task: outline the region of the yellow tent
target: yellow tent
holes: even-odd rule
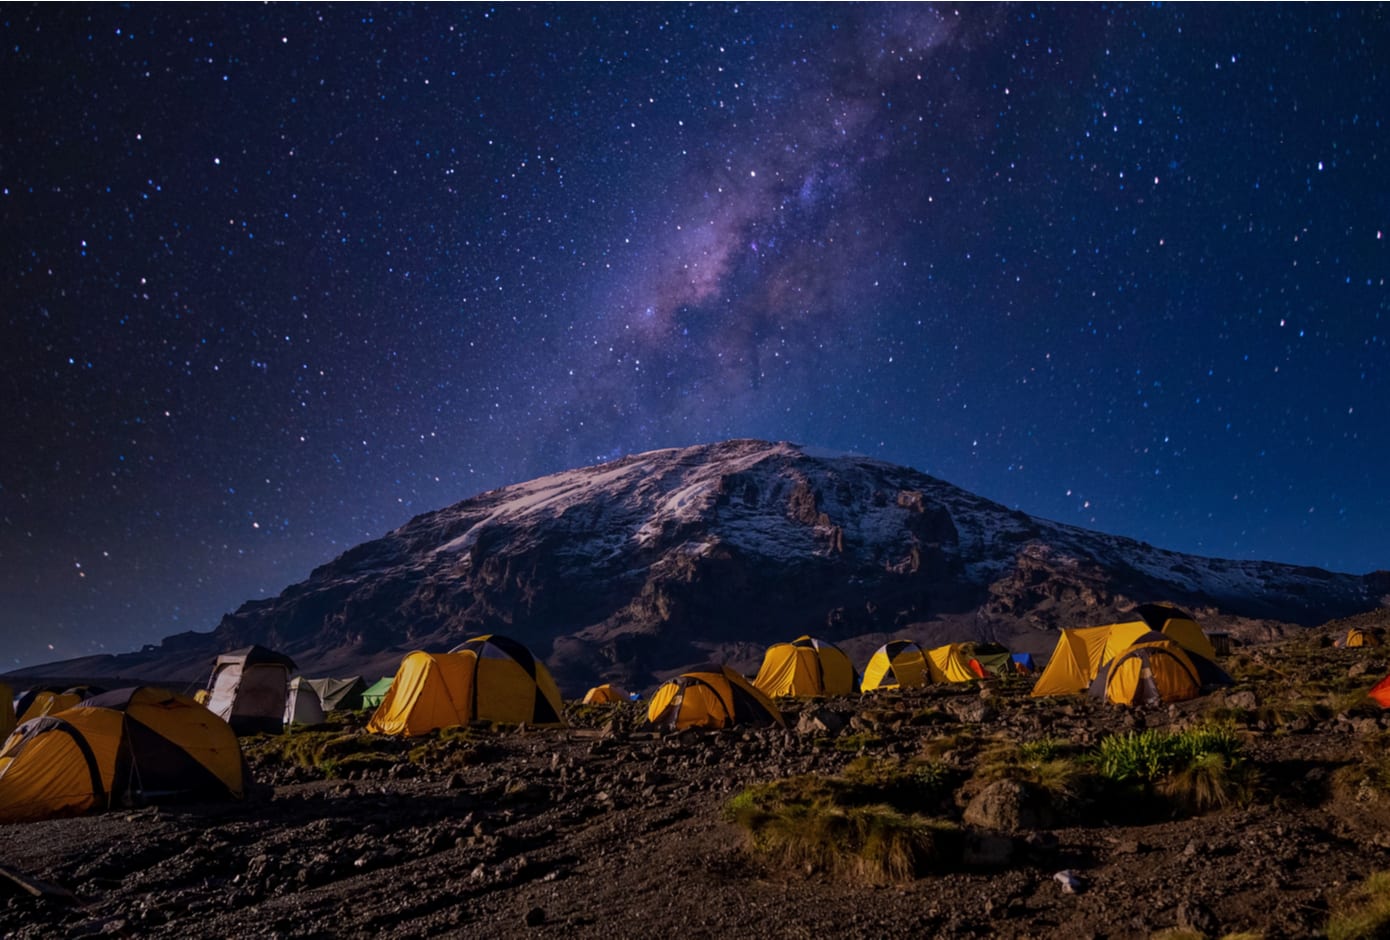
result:
[[[895,640],[881,646],[871,657],[865,669],[862,684],[862,691],[866,692],[884,688],[911,688],[925,686],[930,675],[927,657],[922,648],[910,640]]]
[[[1152,632],[1122,652],[1101,669],[1090,690],[1093,694],[1115,704],[1129,705],[1154,704],[1182,701],[1196,697],[1201,693],[1202,683],[1197,665],[1176,640]]]
[[[1187,650],[1195,653],[1209,660],[1215,660],[1217,653],[1212,643],[1195,619],[1180,609],[1161,604],[1147,604],[1139,607],[1135,611],[1150,629],[1160,632],[1174,640]]]
[[[55,713],[79,704],[83,697],[80,693],[71,690],[64,692],[42,689],[38,689],[23,694],[15,704],[16,725],[21,724],[31,719]]]
[[[137,687],[100,694],[66,710],[26,722],[14,731],[0,752],[0,823],[38,820],[159,801],[165,798],[240,799],[245,784],[245,766],[235,734],[227,723],[188,697],[152,687]]]
[[[853,666],[847,655],[831,643],[807,636],[802,636],[791,642],[773,645],[766,651],[761,668],[753,681],[753,686],[769,697],[799,696],[848,695],[855,691],[857,677]]]
[[[931,680],[937,682],[954,683],[969,682],[978,678],[969,667],[969,658],[964,653],[964,647],[960,644],[947,644],[927,651],[926,655]]]
[[[1379,639],[1371,632],[1352,627],[1348,629],[1346,635],[1334,645],[1341,647],[1350,648],[1367,647],[1377,647],[1381,645]]]
[[[559,691],[545,666],[518,642],[499,635],[486,635],[474,638],[445,654],[414,652],[404,657],[389,690],[367,725],[369,732],[410,736],[422,734],[444,727],[478,721],[551,725],[563,724]]]
[[[1083,693],[1095,676],[1104,656],[1112,625],[1096,627],[1063,629],[1060,633],[1057,644],[1046,666],[1036,682],[1031,693],[1034,697]]]
[[[776,706],[761,692],[735,671],[718,663],[694,668],[663,685],[653,694],[648,709],[648,721],[654,727],[669,730],[692,728],[718,729],[741,725],[784,725],[785,721]]]
[[[582,704],[610,704],[628,701],[628,694],[621,689],[610,684],[606,683],[590,689],[583,698]]]

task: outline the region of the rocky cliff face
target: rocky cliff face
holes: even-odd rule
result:
[[[308,672],[390,671],[406,649],[446,649],[470,636],[493,631],[513,635],[546,660],[567,692],[612,679],[638,689],[694,663],[716,657],[751,672],[766,645],[810,633],[841,643],[861,660],[890,634],[928,641],[998,639],[1024,649],[1051,650],[1054,629],[1109,622],[1139,603],[1162,600],[1191,608],[1205,623],[1270,633],[1374,608],[1388,601],[1390,575],[1355,576],[1276,564],[1199,558],[1027,516],[911,469],[859,457],[823,454],[791,444],[740,440],[651,452],[498,489],[416,518],[381,538],[355,547],[274,598],[247,602],[207,636],[170,638],[170,652],[205,642],[208,654],[257,642],[287,652]]]

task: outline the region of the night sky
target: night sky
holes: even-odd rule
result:
[[[4,334],[0,347],[0,667],[137,648],[183,630],[209,630],[241,601],[274,594],[354,544],[483,490],[644,450],[742,437],[787,440],[904,463],[1033,514],[1204,555],[1275,560],[1359,573],[1390,566],[1390,138],[1390,12],[1374,5],[929,6],[30,6],[0,6],[0,249]]]

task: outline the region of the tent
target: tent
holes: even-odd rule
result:
[[[970,670],[963,644],[947,644],[927,651],[926,655],[930,680],[934,682],[960,683],[972,681],[978,677]]]
[[[1032,655],[1028,653],[1013,653],[1011,658],[1015,671],[1020,675],[1026,676],[1035,674],[1037,670],[1036,664]]]
[[[681,730],[689,728],[717,729],[743,725],[763,726],[786,725],[781,713],[772,702],[741,675],[724,665],[710,664],[697,667],[662,685],[652,696],[648,709],[648,722],[653,727],[666,730]]]
[[[606,683],[589,689],[582,700],[582,704],[588,705],[595,704],[611,704],[629,701],[628,693],[617,687]]]
[[[17,728],[0,751],[0,823],[38,820],[175,799],[217,800],[242,798],[247,772],[235,734],[228,724],[186,696],[147,686],[106,692],[63,711],[31,720]]]
[[[802,636],[789,643],[774,644],[766,651],[761,667],[753,682],[754,687],[770,698],[793,696],[849,695],[856,691],[858,678],[849,657],[831,643],[808,636]]]
[[[1103,667],[1145,635],[1155,631],[1142,621],[1130,621],[1093,627],[1064,629],[1060,634],[1052,655],[1031,692],[1034,697],[1083,693]],[[1174,639],[1181,644],[1183,635],[1193,640],[1185,624],[1191,624],[1202,643],[1210,649],[1210,644],[1195,623],[1175,609],[1148,605],[1157,610],[1169,611],[1180,616],[1168,616],[1164,622],[1178,634]],[[1202,653],[1183,644],[1191,652]]]
[[[301,680],[310,686],[318,696],[322,709],[326,712],[336,710],[353,710],[363,707],[362,696],[368,686],[362,676],[354,676],[349,678],[305,678]]]
[[[968,658],[967,666],[976,678],[1000,677],[1010,677],[1016,673],[1009,651],[999,643],[979,643],[967,651]]]
[[[1137,608],[1134,613],[1152,630],[1160,632],[1174,640],[1191,652],[1195,652],[1209,660],[1216,660],[1217,653],[1212,643],[1195,619],[1180,609],[1165,605],[1155,604],[1145,604]]]
[[[908,640],[894,640],[880,647],[870,658],[865,668],[861,687],[864,692],[872,691],[882,688],[904,688],[925,686],[929,675],[925,652],[915,643]]]
[[[208,683],[209,697],[206,708],[228,722],[238,735],[258,733],[280,733],[283,727],[290,672],[296,667],[289,657],[259,646],[252,646],[223,654],[218,657]]]
[[[382,677],[365,689],[361,696],[361,707],[374,709],[379,707],[393,683],[395,675]]]
[[[296,677],[290,682],[286,698],[283,724],[318,725],[324,723],[326,717],[317,691],[311,684],[312,680],[307,680],[302,677]]]
[[[1090,694],[1116,704],[1133,705],[1183,701],[1197,696],[1208,686],[1231,684],[1231,678],[1211,661],[1185,648],[1173,638],[1156,632],[1146,634],[1100,669],[1090,688]]]
[[[1368,697],[1383,708],[1390,708],[1390,676],[1387,676],[1370,689],[1368,693]]]
[[[0,681],[0,741],[3,741],[16,726],[16,716],[13,703],[13,689],[7,684]]]
[[[85,697],[83,690],[71,689],[63,692],[55,688],[40,687],[28,690],[20,695],[14,702],[13,707],[16,725],[21,724],[28,720],[60,711],[78,704]]]
[[[562,725],[560,692],[546,668],[520,643],[500,635],[486,635],[474,638],[445,654],[414,652],[405,657],[387,694],[367,725],[369,732],[417,736],[442,727],[480,721],[550,725]]]
[[[1353,627],[1348,629],[1346,635],[1335,643],[1335,646],[1344,648],[1377,647],[1381,645],[1379,638],[1371,631]]]

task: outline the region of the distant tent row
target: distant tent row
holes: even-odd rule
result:
[[[970,668],[962,644],[950,644],[928,650],[909,640],[895,640],[881,646],[871,657],[865,669],[861,690],[867,692],[879,689],[920,687],[930,682],[941,683],[970,682],[978,677]]]
[[[191,698],[153,687],[137,687],[99,694],[70,707],[26,721],[17,727],[0,750],[0,824],[74,815],[121,806],[135,806],[175,799],[240,799],[247,776],[241,750],[230,726]]]
[[[1089,693],[1116,704],[1147,704],[1180,701],[1197,696],[1205,686],[1230,684],[1230,678],[1212,662],[1216,654],[1205,634],[1190,616],[1175,608],[1148,604],[1135,610],[1141,620],[1095,627],[1062,630],[1053,654],[1030,694],[1035,697]]]
[[[652,696],[648,709],[648,722],[652,727],[671,731],[691,728],[717,729],[737,726],[785,726],[785,720],[771,700],[740,674],[724,665],[710,664],[692,669],[661,686]]]

